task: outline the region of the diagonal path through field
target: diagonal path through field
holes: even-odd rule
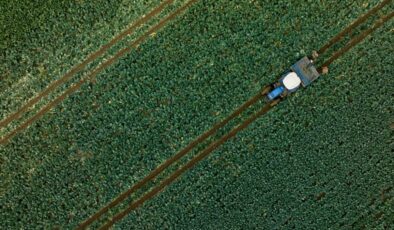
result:
[[[8,142],[13,136],[27,128],[41,117],[46,113],[52,108],[57,105],[71,94],[77,90],[85,83],[88,81],[92,81],[103,70],[111,65],[120,58],[131,51],[131,50],[136,48],[151,35],[155,34],[159,30],[180,13],[195,1],[191,1],[182,6],[172,14],[169,15],[154,26],[141,36],[134,41],[130,43],[127,47],[120,50],[117,53],[101,64],[89,74],[76,83],[72,85],[67,89],[60,95],[39,110],[38,112],[18,126],[10,132],[4,135],[0,140],[0,144],[4,144]],[[166,4],[162,4],[155,9],[148,15],[152,16],[160,11]],[[32,102],[38,102],[38,98],[33,98]],[[138,22],[129,29],[132,29],[141,22]],[[127,34],[130,31],[128,30],[123,33],[123,35]],[[20,110],[15,114],[16,116],[20,115],[18,112],[23,112]],[[46,89],[43,94],[50,93]],[[53,84],[57,85],[58,81]],[[147,17],[143,17],[142,21]]]
[[[144,15],[130,26],[130,27],[114,37],[111,41],[101,47],[95,52],[89,55],[85,60],[74,67],[63,76],[56,80],[52,82],[41,92],[31,99],[19,109],[17,111],[0,121],[0,129],[6,126],[13,121],[17,119],[25,112],[31,107],[52,92],[58,87],[66,82],[72,78],[76,74],[81,71],[89,64],[109,50],[111,47],[131,34],[139,27],[161,12],[164,8],[173,2],[173,0],[165,0],[158,6],[146,15]]]

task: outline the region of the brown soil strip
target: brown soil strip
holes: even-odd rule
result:
[[[323,63],[319,69],[320,73],[322,70],[322,68],[327,67],[333,62],[348,51],[353,47],[358,44],[362,41],[369,35],[377,29],[381,27],[383,25],[394,16],[394,12],[391,12],[391,13],[380,18],[373,26],[369,28],[364,31],[359,35],[350,40],[344,47],[334,53],[328,60]]]
[[[104,54],[107,50],[126,37],[131,34],[139,27],[147,22],[161,12],[165,7],[173,2],[173,0],[166,0],[146,15],[140,18],[126,30],[119,34],[108,43],[104,45],[98,50],[91,54],[82,62],[73,68],[68,72],[60,78],[54,81],[41,92],[37,95],[31,99],[17,111],[1,121],[0,122],[0,129],[6,126],[10,123],[17,119],[32,106],[40,101],[42,98],[47,96],[58,87],[66,82],[72,78],[76,74],[81,71],[89,64]]]
[[[261,99],[271,88],[269,85],[260,92],[251,98],[243,104],[236,110],[231,114],[223,120],[217,123],[210,129],[198,137],[190,143],[184,148],[156,168],[149,174],[126,191],[121,194],[115,199],[108,204],[93,215],[80,224],[80,229],[86,228],[89,225],[94,221],[98,219],[110,209],[121,203],[123,201],[133,193],[142,187],[161,173],[188,153],[199,144],[206,140],[209,137],[216,133],[219,129],[223,127],[230,121],[241,114],[241,113]]]
[[[187,9],[183,6],[162,20],[148,31],[140,37],[131,43],[129,47],[124,48],[117,53],[98,67],[90,74],[86,77],[74,84],[66,90],[59,96],[42,108],[41,110],[12,131],[0,139],[0,144],[5,144],[14,136],[25,129],[33,123],[39,119],[55,106],[61,102],[68,96],[73,93],[77,90],[85,83],[95,78],[101,71],[109,66],[133,49],[136,48],[150,36],[166,25],[170,20],[174,19],[177,15]],[[198,0],[192,0],[186,5],[188,6]]]
[[[320,55],[322,54],[333,45],[339,41],[346,35],[350,33],[354,28],[358,26],[365,21],[371,16],[381,9],[386,5],[392,1],[390,0],[385,0],[370,10],[365,14],[361,16],[352,23],[338,34],[322,47],[319,49],[318,54]]]
[[[216,149],[224,143],[235,136],[239,132],[243,130],[249,126],[253,122],[258,118],[267,113],[273,107],[281,101],[278,99],[268,104],[267,104],[261,109],[256,113],[252,115],[248,118],[242,123],[238,126],[232,129],[231,131],[224,135],[219,139],[212,143],[206,148],[188,162],[165,179],[157,186],[150,191],[134,202],[128,207],[117,214],[109,221],[99,229],[109,229],[113,224],[117,222],[123,218],[128,214],[143,204],[143,203],[152,198],[160,192],[167,186],[173,182],[185,172],[191,168],[206,157]]]

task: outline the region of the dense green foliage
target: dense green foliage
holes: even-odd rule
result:
[[[0,218],[4,228],[73,227],[144,176],[155,167],[228,114],[267,83],[271,83],[289,66],[299,58],[317,48],[377,2],[351,1],[280,1],[213,1],[203,0],[155,36],[100,75],[96,83],[90,83],[5,146],[0,147]],[[124,229],[175,228],[179,229],[308,228],[320,229],[345,227],[382,229],[394,226],[393,121],[393,40],[392,21],[332,65],[330,74],[324,76],[309,88],[297,93],[221,148],[154,199],[115,226]],[[5,90],[29,71],[28,77],[35,78],[39,67],[33,63],[44,62],[51,73],[42,81],[29,81],[27,93],[19,92],[24,99],[45,85],[41,85],[59,76],[135,18],[159,1],[139,1],[132,7],[125,1],[100,1],[96,5],[83,1],[66,1],[72,10],[49,1],[46,5],[0,3],[8,9],[1,26],[2,31],[9,27],[14,14],[21,15],[16,27],[5,34],[0,48],[6,61],[1,64],[1,73],[18,66],[0,86]],[[35,47],[69,57],[54,61],[29,51]],[[29,31],[47,21],[54,26],[36,30],[32,39]],[[63,26],[68,28],[57,41],[56,31]],[[2,115],[8,114],[8,104],[1,101]],[[96,19],[78,17],[79,13],[96,15]],[[36,15],[45,15],[53,20],[44,20]],[[2,94],[5,102],[14,97]],[[70,28],[81,28],[70,35]],[[23,62],[19,57],[25,57],[31,61]],[[90,49],[82,49],[94,41]],[[57,14],[65,15],[58,20]],[[14,107],[22,102],[15,101]]]

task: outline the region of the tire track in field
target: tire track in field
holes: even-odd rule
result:
[[[139,19],[127,29],[119,34],[108,43],[102,46],[98,50],[91,54],[82,62],[73,68],[68,72],[60,78],[54,81],[42,91],[37,95],[31,99],[24,105],[18,110],[7,117],[0,121],[0,129],[4,127],[21,117],[28,109],[36,104],[43,98],[49,95],[53,91],[60,86],[71,79],[73,76],[81,71],[89,64],[101,56],[113,46],[120,41],[131,34],[139,27],[144,24],[157,15],[161,12],[164,8],[173,3],[173,0],[165,0],[150,12]]]
[[[277,99],[272,102],[267,104],[259,111],[248,118],[243,122],[201,151],[189,161],[181,167],[176,170],[162,181],[156,186],[133,202],[126,208],[115,214],[109,221],[98,229],[109,229],[117,222],[121,220],[131,212],[139,207],[162,191],[184,173],[210,154],[224,143],[235,136],[239,132],[243,130],[258,118],[266,113],[279,103],[282,99]],[[114,200],[91,217],[92,218],[113,207],[123,199],[125,199],[138,189],[151,180],[169,166],[170,162],[175,158],[174,162],[181,157],[177,156],[183,153],[187,153],[189,146],[193,146],[194,143],[198,144],[198,140],[205,135],[209,134],[211,130],[215,131],[216,124],[209,131],[203,134],[178,153],[166,161],[166,162],[155,169],[147,176],[133,186],[128,190],[120,195]],[[357,36],[353,38],[341,49],[334,53],[334,55],[322,66],[327,66],[354,46],[360,43],[363,39],[390,19],[394,17],[394,11],[377,20],[375,24]],[[322,48],[319,50],[326,50],[339,41],[355,27],[360,24],[391,1],[386,0],[374,8],[358,19],[332,39]],[[244,105],[255,100],[260,97],[256,95],[236,110],[241,110]],[[222,122],[224,122],[231,117],[231,115]],[[220,125],[221,121],[217,124]]]
[[[363,15],[358,18],[354,21],[347,27],[344,29],[334,37],[332,38],[323,46],[317,51],[318,54],[322,54],[331,47],[338,42],[344,38],[344,36],[348,35],[354,28],[359,26],[369,18],[374,15],[389,3],[392,1],[390,0],[385,0],[373,8]]]
[[[79,225],[78,229],[83,229],[97,220],[111,209],[118,205],[132,194],[143,187],[146,184],[151,181],[173,164],[183,157],[199,144],[200,144],[206,140],[220,129],[226,125],[232,120],[238,116],[246,110],[251,106],[257,103],[267,93],[271,90],[271,86],[267,86],[240,106],[237,109],[224,119],[213,125],[212,128],[207,131],[195,139],[177,153],[156,168],[141,180],[124,192],[122,193],[83,222]]]
[[[40,109],[37,113],[28,119],[16,128],[5,135],[0,139],[0,144],[5,144],[13,137],[17,134],[25,129],[40,118],[70,95],[76,91],[85,83],[93,79],[103,70],[132,50],[136,48],[143,42],[151,35],[155,33],[163,27],[181,13],[198,0],[190,0],[189,2],[179,8],[152,27],[145,33],[134,41],[127,47],[120,50],[117,53],[101,64],[89,74],[85,77],[81,79],[76,83],[71,86],[67,89],[60,95]]]
[[[111,228],[114,224],[122,219],[126,216],[131,212],[141,206],[142,204],[151,199],[166,188],[166,187],[172,183],[184,173],[193,167],[202,160],[211,154],[215,150],[223,144],[229,140],[234,137],[240,132],[248,127],[252,123],[260,117],[267,113],[279,103],[282,99],[277,99],[269,103],[268,103],[258,111],[249,117],[240,124],[205,148],[189,161],[166,178],[157,186],[145,194],[140,198],[133,202],[125,209],[119,212],[110,220],[98,229],[102,230]]]

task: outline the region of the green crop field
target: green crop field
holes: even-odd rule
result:
[[[183,14],[131,52],[101,73],[94,82],[89,82],[41,119],[0,148],[0,229],[71,229],[141,179],[157,166],[235,109],[264,86],[275,81],[291,64],[321,46],[360,15],[377,4],[378,0],[283,1],[251,0],[246,1],[200,0]],[[116,224],[114,229],[351,229],[392,229],[394,225],[394,45],[394,24],[391,20],[329,67],[331,71],[306,89],[300,90],[224,145],[154,198]],[[96,0],[38,1],[0,1],[0,119],[5,118],[31,98],[125,28],[129,24],[148,12],[161,1]],[[86,73],[86,70],[36,106],[22,118],[27,118]],[[128,40],[133,40],[156,22],[158,18],[138,29]],[[176,0],[172,6],[161,14],[160,19],[186,1]],[[15,122],[0,131],[0,135],[6,134],[21,123]],[[111,50],[106,58],[127,44],[124,42]],[[391,2],[379,15],[393,11]],[[109,219],[117,210],[113,210],[104,218]],[[264,104],[260,102],[249,114]]]

